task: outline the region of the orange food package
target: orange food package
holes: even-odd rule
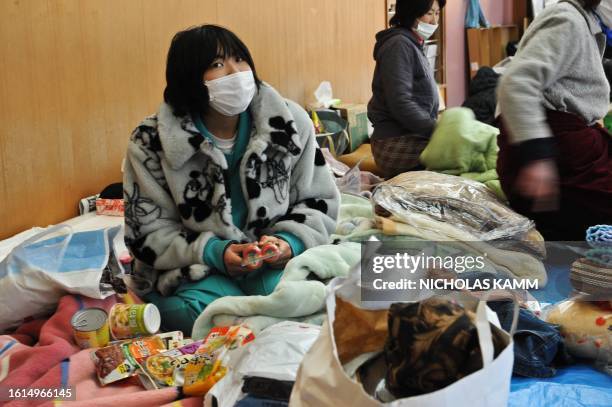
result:
[[[216,383],[224,377],[228,370],[227,361],[229,353],[234,350],[245,345],[254,340],[254,335],[250,330],[242,326],[233,326],[229,327],[217,327],[212,329],[194,356],[185,367],[184,376],[184,385],[183,390],[186,395],[195,396],[200,396],[206,394],[212,387]]]
[[[165,334],[121,341],[99,349],[92,353],[92,358],[94,362],[98,378],[102,386],[136,375],[140,368],[140,363],[149,356],[158,354],[168,349],[165,341],[180,337],[173,332]]]
[[[170,387],[183,384],[183,374],[185,366],[193,357],[195,353],[203,341],[195,341],[176,348],[172,348],[166,351],[148,357],[141,361],[140,366],[142,371],[139,375],[141,381],[145,388],[150,389],[156,389],[166,387]]]

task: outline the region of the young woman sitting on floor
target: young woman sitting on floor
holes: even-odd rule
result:
[[[145,119],[134,131],[128,146],[124,176],[126,243],[138,261],[136,274],[157,280],[143,299],[157,305],[162,315],[162,327],[167,330],[179,329],[189,336],[194,321],[206,306],[216,299],[225,296],[268,295],[277,285],[286,262],[306,249],[329,242],[327,237],[335,228],[339,207],[339,193],[315,139],[313,125],[303,108],[279,95],[270,85],[259,81],[249,50],[235,34],[219,26],[205,25],[178,32],[172,40],[167,60],[165,98],[156,114]],[[254,271],[244,265],[243,249],[252,242],[275,244],[280,250],[280,258]]]

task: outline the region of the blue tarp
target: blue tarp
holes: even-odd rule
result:
[[[553,378],[543,379],[512,377],[511,390],[508,406],[513,407],[535,406],[542,407],[578,407],[591,406],[595,407],[612,406],[612,378],[588,365],[582,364],[558,369],[557,373]],[[570,273],[571,255],[564,256],[562,252],[556,251],[551,257],[558,260],[547,262],[546,266],[548,277],[548,284],[540,290],[531,290],[530,292],[538,300],[543,303],[554,303],[565,300],[569,297],[573,289],[570,283]]]
[[[560,369],[555,377],[546,379],[540,379],[513,377],[511,384],[511,391],[508,406],[513,407],[535,406],[542,407],[552,406],[557,407],[607,407],[612,406],[612,377],[602,373],[587,365],[577,365]]]

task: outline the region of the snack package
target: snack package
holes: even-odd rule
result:
[[[227,372],[226,360],[227,348],[221,348],[219,352],[208,354],[204,353],[195,355],[185,367],[184,380],[184,385],[183,390],[186,395],[193,396],[200,396],[204,395],[219,381],[224,377]]]
[[[138,360],[161,352],[165,350],[163,342],[159,337],[155,336],[131,341],[127,341],[99,349],[92,354],[99,381],[103,386],[132,376],[136,374],[138,369]]]
[[[227,327],[216,327],[211,329],[211,330],[196,353],[211,353],[223,346],[227,347],[230,351],[244,345],[256,339],[251,330],[243,326],[229,326]]]
[[[101,348],[92,353],[92,358],[96,368],[96,373],[102,386],[136,375],[140,368],[140,363],[147,357],[166,351],[170,342],[182,340],[182,333],[178,331],[141,338],[126,340],[113,343],[107,347]]]
[[[162,341],[166,350],[168,350],[176,348],[181,347],[190,343],[194,341],[188,339],[184,339],[182,331],[173,331],[169,332],[161,333],[138,338],[134,338],[114,340],[109,342],[109,346],[123,343],[128,342],[132,342],[138,339],[142,339],[147,338],[154,336],[159,337]]]
[[[163,341],[165,349],[172,349],[183,346],[189,343],[184,341],[191,341],[188,339],[183,339],[183,331],[170,331],[172,332],[161,333],[154,335],[157,336]]]
[[[124,216],[124,203],[123,199],[103,199],[99,198],[95,200],[96,212],[97,215],[116,216]]]
[[[186,395],[195,396],[200,396],[206,394],[214,384],[224,377],[228,368],[227,364],[229,353],[234,350],[245,345],[254,340],[254,335],[250,330],[242,326],[233,326],[229,327],[217,327],[212,329],[204,340],[194,356],[187,364],[184,371],[184,385],[183,390]]]
[[[191,360],[203,341],[197,341],[185,345],[181,347],[171,349],[148,357],[141,361],[140,365],[142,372],[140,376],[141,381],[146,389],[156,389],[183,385],[183,374],[186,364]]]
[[[169,341],[168,348],[169,350],[174,349],[180,348],[186,346],[195,342],[193,339],[188,338],[186,339],[175,340]],[[202,341],[197,341],[198,344],[201,344]]]

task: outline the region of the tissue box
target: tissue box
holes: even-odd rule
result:
[[[348,123],[348,130],[351,141],[350,152],[354,151],[368,139],[368,127],[367,106],[364,104],[359,104],[341,103],[334,106],[333,108],[339,111],[342,118],[344,118]]]
[[[123,199],[96,199],[96,215],[117,216],[124,216],[124,203]]]

